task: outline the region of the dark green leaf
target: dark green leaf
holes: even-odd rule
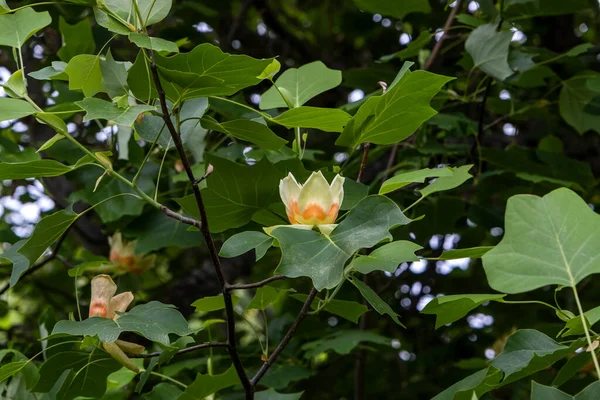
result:
[[[593,130],[600,134],[600,116],[586,112],[586,107],[591,104],[598,94],[587,86],[586,79],[581,75],[577,75],[563,82],[559,98],[559,108],[562,118],[580,134],[582,134],[589,130]],[[599,75],[595,73],[588,78],[594,78]],[[586,75],[591,74],[588,71]]]
[[[530,19],[536,16],[545,16],[569,14],[586,9],[588,7],[588,3],[584,0],[571,0],[567,2],[560,0],[546,0],[542,1],[538,0],[506,0],[505,7],[504,16],[509,19],[513,20],[518,19]]]
[[[145,400],[170,400],[178,398],[183,392],[177,387],[171,384],[167,383],[159,383],[158,385],[154,386],[150,392],[142,395]]]
[[[592,356],[590,352],[586,351],[581,352],[576,354],[572,357],[561,367],[553,381],[551,386],[557,387],[561,386],[568,381],[583,369],[583,368],[592,363]],[[598,351],[595,352],[598,354]]]
[[[270,286],[264,286],[259,288],[258,288],[254,297],[246,307],[246,310],[256,309],[260,310],[264,310],[270,305],[278,302],[280,298],[285,292]]]
[[[69,25],[61,14],[59,21],[59,27],[62,37],[62,47],[58,50],[57,54],[60,59],[65,62],[69,62],[74,57],[80,54],[94,54],[96,49],[94,38],[92,34],[92,30],[90,20],[86,17],[74,25]]]
[[[320,108],[314,107],[302,106],[284,112],[272,120],[272,121],[284,126],[289,129],[296,127],[317,129],[327,132],[342,132],[344,127],[351,118],[349,114],[344,111],[339,109]]]
[[[154,109],[154,107],[143,105],[137,105],[124,108],[119,108],[115,103],[111,103],[97,98],[87,98],[82,101],[76,102],[74,103],[86,111],[86,115],[84,117],[84,122],[99,119],[110,120],[119,125],[132,126],[139,114],[141,114]]]
[[[203,128],[212,130],[228,134],[238,139],[254,143],[261,147],[272,150],[278,150],[287,144],[287,140],[280,138],[263,123],[255,120],[243,119],[239,119],[220,123],[210,116],[206,115],[202,119],[201,123]]]
[[[214,296],[210,296],[199,299],[192,303],[192,306],[195,307],[197,312],[208,312],[220,310],[225,308],[225,305],[223,295],[218,295]],[[232,303],[234,307],[239,301],[238,297],[232,294]]]
[[[442,253],[436,260],[452,260],[466,258],[481,258],[489,251],[493,249],[493,246],[482,246],[478,247],[468,248],[463,249],[445,250]]]
[[[217,375],[208,375],[198,374],[192,384],[188,386],[184,393],[179,396],[176,400],[202,400],[214,393],[228,387],[233,386],[239,383],[239,378],[233,365],[225,372]]]
[[[339,316],[355,323],[358,323],[360,316],[367,312],[368,308],[364,305],[358,302],[333,299],[329,299],[323,309],[326,311]],[[294,294],[289,296],[305,303],[308,296],[303,294]],[[319,306],[315,300],[311,304],[311,309],[316,310]]]
[[[381,315],[387,314],[394,322],[403,327],[405,327],[399,320],[398,315],[391,307],[378,296],[376,292],[363,282],[359,279],[349,275],[348,280],[358,288],[362,295],[373,308]]]
[[[219,253],[220,257],[231,258],[241,255],[253,249],[256,249],[256,260],[259,260],[266,252],[265,248],[267,249],[273,244],[273,239],[261,232],[253,231],[246,231],[233,235],[224,242]]]
[[[305,343],[302,348],[305,352],[305,358],[313,358],[326,351],[331,350],[343,355],[348,354],[362,342],[366,342],[375,344],[384,345],[390,347],[391,343],[390,339],[384,337],[369,331],[353,330],[342,330],[312,342]]]
[[[471,32],[465,44],[465,48],[474,60],[474,68],[478,68],[492,77],[501,81],[511,76],[514,72],[510,67],[508,63],[508,52],[513,33],[509,31],[497,31],[497,23],[493,23],[480,26]]]
[[[134,32],[129,34],[129,40],[141,48],[150,49],[157,51],[163,51],[173,53],[180,52],[176,44],[170,41],[163,39],[155,37],[150,37],[145,34],[141,33]]]
[[[391,273],[395,272],[400,263],[410,261],[418,261],[419,259],[414,253],[418,250],[422,249],[422,247],[414,243],[407,241],[396,241],[383,245],[375,250],[367,256],[359,256],[352,261],[351,267],[361,273],[366,274],[377,270]]]
[[[302,366],[298,365],[286,365],[276,364],[271,367],[264,376],[261,382],[262,385],[279,390],[280,389],[287,389],[291,383],[306,379],[314,375],[313,371]]]
[[[467,377],[448,388],[433,398],[432,400],[472,400],[473,391],[480,396],[492,389],[495,385],[499,383],[502,378],[502,373],[498,370],[492,367],[488,367],[473,374]]]
[[[100,60],[100,68],[102,76],[102,84],[108,95],[112,98],[120,96],[127,95],[129,90],[127,83],[127,69],[132,64],[125,62],[119,62],[115,61],[109,49],[105,58]]]
[[[2,253],[0,253],[0,258],[6,259],[12,262],[13,266],[10,281],[10,286],[8,287],[13,287],[18,281],[22,274],[28,269],[30,265],[30,261],[24,256],[18,252],[21,247],[27,242],[26,238],[15,243],[9,248]]]
[[[440,327],[458,320],[463,317],[469,312],[485,302],[500,299],[507,295],[501,294],[460,294],[458,295],[452,295],[436,297],[430,301],[422,311],[423,314],[431,314],[436,315],[436,330]]]
[[[427,46],[431,40],[434,35],[427,31],[423,31],[419,34],[418,38],[409,42],[406,48],[395,53],[381,57],[380,60],[386,62],[396,58],[400,59],[402,61],[417,56],[423,47]]]
[[[266,391],[262,391],[255,393],[255,399],[258,400],[299,400],[304,392],[285,394],[277,393],[274,389],[270,389]]]
[[[357,7],[368,12],[381,14],[385,16],[389,16],[400,19],[404,19],[405,15],[415,12],[423,13],[427,13],[431,12],[429,2],[420,0],[396,0],[392,1],[388,0],[353,0]]]

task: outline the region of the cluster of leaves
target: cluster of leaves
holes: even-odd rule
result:
[[[348,353],[357,353],[355,398],[364,398],[364,380],[371,382],[368,397],[396,393],[378,367],[365,370],[368,349],[390,362],[434,358],[401,386],[416,398],[483,399],[491,393],[529,394],[532,398],[596,398],[600,388],[587,374],[590,364],[600,378],[593,325],[600,320],[598,308],[589,308],[576,288],[592,281],[591,275],[600,272],[599,216],[587,205],[595,202],[596,179],[589,163],[566,155],[570,135],[600,133],[597,108],[600,75],[590,69],[597,8],[586,1],[481,0],[469,14],[463,1],[440,5],[408,0],[353,0],[336,12],[391,25],[409,37],[418,30],[419,35],[401,50],[370,48],[380,59],[369,68],[332,69],[320,61],[305,60],[294,67],[293,55],[235,54],[223,51],[210,37],[191,41],[177,30],[177,19],[193,8],[215,26],[219,4],[164,0],[66,0],[64,4],[12,7],[0,0],[0,54],[14,65],[0,101],[0,163],[2,186],[23,190],[43,182],[31,200],[51,195],[55,206],[28,231],[9,218],[0,225],[1,241],[9,244],[0,256],[7,278],[0,310],[7,349],[0,351],[0,393],[9,398],[90,398],[200,399],[209,398],[286,399],[342,397],[353,391],[342,380]],[[313,170],[322,170],[330,181],[337,172],[345,176],[342,212],[332,232],[290,227],[279,195],[278,182],[290,172],[302,183]],[[480,306],[509,308],[513,303],[545,306],[553,312],[551,327],[508,318],[495,330],[483,331],[495,354],[453,355],[446,344],[464,337],[479,338],[459,321]],[[88,303],[89,279],[100,272],[113,273],[121,291],[133,290],[138,305],[114,319],[81,317]],[[291,41],[319,44],[312,33],[281,22],[294,11],[307,27],[315,16],[282,1],[282,18],[272,18],[268,0],[247,15],[253,4],[243,1],[229,33],[217,39],[226,49],[239,25],[268,22],[275,38],[291,28]],[[564,51],[521,45],[515,33],[542,40],[531,18],[554,18],[581,21],[577,33],[588,34]],[[428,278],[428,289],[396,279],[428,263],[451,269],[451,262],[482,259],[479,284],[446,285],[445,277]],[[428,294],[435,281],[438,293],[413,311],[436,315],[437,345],[420,352],[419,335],[430,320],[410,314],[411,300],[401,293]],[[144,354],[133,354],[136,372],[119,364],[101,346],[124,337],[152,348]],[[358,101],[325,100],[344,87],[368,93]],[[529,143],[510,142],[517,130],[508,120],[536,132]],[[458,362],[462,369],[479,369],[473,374],[430,372]],[[128,246],[113,238],[109,252],[105,237],[116,232],[136,241]],[[433,244],[460,231],[462,246]],[[542,372],[555,364],[560,367],[552,382]],[[430,72],[442,57],[447,75]],[[260,283],[234,285],[233,280],[249,276]],[[422,18],[437,12],[441,17],[439,27]],[[52,51],[52,32],[61,36],[60,46]],[[63,193],[52,183],[62,179],[69,187]],[[39,46],[43,63],[30,61]],[[27,133],[18,133],[18,123],[28,124]],[[507,337],[507,328],[524,326]],[[202,292],[199,281],[213,282]],[[323,382],[315,388],[301,381]],[[506,298],[540,289],[531,295]]]

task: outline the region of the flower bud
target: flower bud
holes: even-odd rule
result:
[[[134,372],[139,373],[139,369],[127,355],[121,349],[114,341],[109,343],[102,343],[102,347],[117,361],[124,366]]]

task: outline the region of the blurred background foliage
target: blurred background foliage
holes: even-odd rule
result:
[[[167,19],[150,27],[149,34],[176,42],[184,52],[204,42],[218,44],[224,51],[259,58],[277,57],[285,69],[318,60],[343,73],[342,85],[313,99],[308,105],[343,108],[352,114],[370,94],[380,93],[379,80],[390,84],[405,60],[414,62],[413,70],[424,68],[451,12],[460,7],[439,51],[427,70],[455,78],[431,103],[440,112],[399,146],[373,146],[363,180],[376,193],[383,178],[399,172],[435,166],[473,164],[474,179],[455,190],[428,198],[410,211],[409,217],[427,217],[395,231],[395,239],[409,239],[424,247],[420,255],[435,258],[444,250],[497,244],[503,233],[503,216],[507,198],[518,193],[543,195],[560,186],[572,187],[593,207],[600,203],[596,179],[600,172],[600,84],[577,76],[593,77],[600,68],[598,1],[590,0],[484,0],[447,3],[440,0],[176,0]],[[481,367],[501,349],[507,334],[518,328],[535,328],[553,337],[562,327],[549,309],[534,305],[491,304],[480,307],[461,320],[434,331],[434,317],[419,314],[428,301],[439,294],[490,293],[480,260],[404,262],[394,275],[372,274],[368,282],[401,316],[407,330],[371,312],[366,319],[368,329],[392,340],[392,347],[368,343],[346,355],[329,350],[325,336],[357,327],[349,321],[325,313],[306,319],[289,347],[265,380],[271,387],[305,392],[305,399],[354,399],[355,386],[365,385],[365,399],[428,399]],[[39,349],[39,341],[57,320],[76,310],[75,286],[83,308],[89,297],[88,278],[70,278],[65,267],[109,257],[109,237],[119,230],[126,240],[137,240],[136,253],[155,255],[151,268],[116,279],[121,290],[133,290],[139,303],[152,299],[177,306],[196,328],[208,318],[220,318],[219,312],[203,316],[193,312],[192,301],[218,292],[219,286],[198,232],[189,232],[135,198],[120,197],[77,220],[55,259],[0,297],[0,347],[15,347],[32,357]],[[32,233],[33,225],[45,214],[74,202],[79,211],[107,196],[127,190],[117,182],[106,178],[94,193],[97,170],[82,169],[54,179],[2,181],[0,204],[0,242],[10,244]],[[111,33],[95,24],[90,8],[60,3],[35,7],[52,13],[53,23],[25,44],[24,59],[27,71],[36,71],[83,52],[94,53],[107,46],[115,60],[133,62],[138,49],[124,37],[113,38]],[[67,124],[74,137],[97,151],[113,151],[114,167],[131,179],[149,146],[115,127],[83,122],[81,114],[73,113]],[[259,368],[257,334],[276,344],[302,304],[289,296],[268,310],[268,329],[260,313],[246,313],[247,321],[239,324],[243,346],[253,350],[241,353],[247,366]],[[496,66],[477,68],[465,45],[475,27],[501,20],[509,39],[504,59],[516,74],[502,80],[502,53]],[[175,151],[154,151],[138,182],[164,196],[178,197],[191,193]],[[335,146],[335,133],[316,132],[310,135],[304,165],[309,171],[337,164],[345,176],[356,179],[362,153]],[[32,118],[0,124],[0,161],[33,152],[55,133]],[[197,126],[187,145],[201,171],[206,151],[241,163],[259,160],[265,153]],[[39,104],[67,112],[82,96],[58,79],[46,82],[29,79],[30,96]],[[253,253],[224,261],[230,280],[253,281],[270,275],[279,258],[279,251],[273,248],[256,264]],[[171,366],[182,381],[190,381],[206,362],[205,355],[196,353],[180,358]],[[529,378],[487,394],[490,399],[527,399]],[[43,156],[73,164],[79,157],[67,141],[60,141]],[[597,304],[598,280],[586,279],[579,290],[586,310]],[[236,94],[235,99],[256,108],[268,82]],[[389,195],[404,208],[419,198],[413,184]],[[0,78],[6,80],[15,69],[12,54],[3,47],[0,51]],[[247,111],[223,102],[210,102],[223,119],[246,115]],[[563,389],[574,393],[593,379],[585,369]],[[553,303],[554,290],[546,288],[512,299],[538,299]],[[306,294],[310,287],[307,278],[283,281],[279,285]],[[548,384],[557,371],[552,367],[533,376],[536,381]],[[220,324],[199,333],[202,340],[223,335]],[[346,284],[338,298],[358,301],[357,291]],[[364,381],[356,376],[355,359],[365,353]],[[556,299],[565,308],[575,309],[570,296],[559,292]],[[316,340],[324,351],[308,352],[300,344]],[[0,260],[0,277],[9,279],[11,264]],[[236,232],[227,230],[214,236],[220,242]],[[242,304],[247,304],[253,293],[242,293]],[[276,133],[291,140],[290,133],[283,128]],[[483,52],[494,43],[479,42]],[[7,1],[12,8],[29,3]],[[222,398],[238,398],[235,393]]]

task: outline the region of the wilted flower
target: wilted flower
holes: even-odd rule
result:
[[[91,282],[91,299],[89,313],[89,317],[96,317],[109,318],[115,320],[119,317],[116,312],[125,312],[127,308],[134,299],[132,292],[127,292],[114,296],[118,288],[109,275],[102,274],[94,277]],[[127,368],[135,372],[139,372],[139,369],[123,351],[135,354],[139,354],[144,351],[144,347],[136,344],[119,340],[114,341],[116,342],[102,343],[103,348],[114,358]]]
[[[155,262],[155,255],[144,255],[135,253],[136,241],[127,241],[123,239],[120,232],[116,232],[112,237],[109,237],[109,243],[111,247],[109,258],[118,269],[124,272],[132,272],[138,274],[152,267]]]
[[[280,196],[286,207],[287,215],[291,224],[297,224],[313,226],[326,225],[330,225],[334,223],[337,217],[344,194],[343,186],[344,178],[339,175],[335,177],[330,185],[320,171],[313,172],[304,185],[299,184],[291,173],[285,178],[280,181]]]

